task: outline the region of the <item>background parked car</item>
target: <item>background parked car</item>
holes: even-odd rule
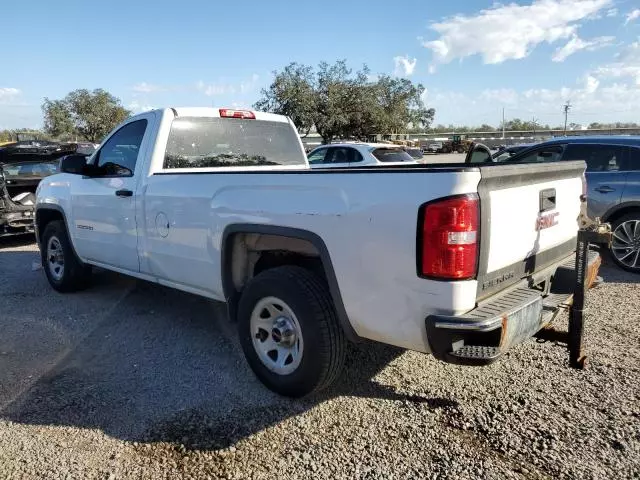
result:
[[[402,146],[390,144],[362,143],[342,143],[336,144],[324,145],[316,148],[308,154],[308,160],[311,168],[328,168],[351,167],[382,166],[394,166],[412,164],[417,164],[416,160],[404,150]]]
[[[516,145],[506,147],[498,151],[492,155],[492,159],[496,162],[500,162],[510,158],[517,153],[531,147],[534,144],[522,144]]]
[[[425,147],[424,152],[425,153],[437,153],[441,151],[443,146],[442,142],[431,142]]]
[[[528,163],[583,160],[587,163],[586,177],[588,190],[587,195],[588,211],[591,218],[600,217],[603,221],[611,223],[614,233],[611,255],[614,261],[625,270],[640,273],[640,137],[627,136],[623,137],[609,136],[605,137],[580,137],[560,138],[535,145],[516,154],[505,161],[509,163]]]
[[[404,149],[410,156],[416,160],[419,160],[423,158],[423,154],[422,150],[418,148],[406,147]]]

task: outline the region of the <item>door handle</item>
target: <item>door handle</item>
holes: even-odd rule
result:
[[[595,189],[595,191],[602,193],[610,193],[615,191],[615,189],[608,186],[603,186]]]
[[[117,190],[115,193],[116,196],[123,197],[130,197],[133,195],[133,191],[126,189],[120,189],[122,190]]]

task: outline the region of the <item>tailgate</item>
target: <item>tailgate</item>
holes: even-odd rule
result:
[[[583,161],[539,164],[499,165],[480,166],[482,179],[478,187],[481,209],[480,253],[478,269],[478,299],[484,298],[566,257],[575,250],[580,208],[580,196],[583,191],[583,177],[586,166]]]

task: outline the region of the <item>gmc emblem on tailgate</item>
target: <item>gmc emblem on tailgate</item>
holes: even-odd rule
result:
[[[538,231],[552,227],[558,224],[557,219],[559,212],[556,212],[541,216],[536,219],[536,223],[535,230]]]

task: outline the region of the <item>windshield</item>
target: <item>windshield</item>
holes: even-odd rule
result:
[[[24,163],[6,164],[2,166],[3,171],[6,177],[31,176],[43,177],[54,174],[58,172],[58,162],[43,162],[41,163]]]
[[[371,151],[378,161],[387,163],[390,162],[413,162],[414,160],[409,154],[402,150],[398,148],[378,148]]]
[[[190,168],[305,165],[305,156],[296,131],[289,123],[271,121],[205,117],[181,117],[173,121],[167,145],[164,163],[164,168]]]
[[[423,158],[423,154],[421,150],[419,149],[407,149],[406,151],[412,158],[417,159],[421,159]]]
[[[88,145],[83,144],[78,146],[75,153],[79,154],[86,155],[88,156],[94,153],[96,149],[93,145],[87,144]]]

